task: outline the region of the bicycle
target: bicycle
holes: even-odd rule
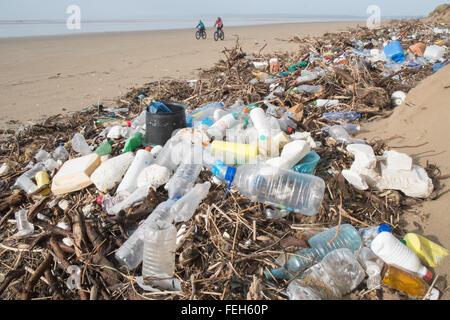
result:
[[[199,29],[198,31],[197,29],[195,36],[198,41],[201,38],[206,39],[207,35],[205,29]]]
[[[214,40],[216,41],[220,40],[218,39],[224,40],[224,33],[222,29],[219,29],[215,31],[214,36]]]

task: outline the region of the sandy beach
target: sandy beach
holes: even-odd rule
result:
[[[210,68],[219,59],[223,57],[222,51],[225,47],[232,48],[238,36],[243,49],[249,52],[257,52],[264,46],[263,53],[292,51],[299,47],[297,43],[286,41],[293,37],[307,35],[318,36],[327,32],[345,31],[349,27],[356,27],[358,22],[343,22],[283,24],[225,28],[225,41],[213,41],[213,29],[207,28],[208,39],[204,40],[195,40],[194,30],[177,30],[111,33],[65,36],[39,37],[0,39],[0,127],[5,128],[13,128],[19,125],[16,121],[27,125],[55,114],[80,110],[99,101],[107,104],[115,98],[125,94],[130,88],[154,81],[168,79],[195,79],[200,68]]]

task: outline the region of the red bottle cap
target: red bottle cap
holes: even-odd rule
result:
[[[96,199],[96,201],[100,206],[102,202],[102,200],[103,197],[102,196],[98,196]]]
[[[292,133],[293,130],[290,126],[288,129],[288,133]]]
[[[130,127],[131,127],[131,122],[129,121],[127,121],[127,126]]]
[[[427,282],[428,283],[430,283],[433,277],[433,275],[428,269],[426,274],[423,278],[423,280]]]

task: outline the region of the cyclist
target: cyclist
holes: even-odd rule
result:
[[[195,27],[198,28],[200,32],[205,31],[205,27],[204,23],[200,20],[197,26]]]
[[[215,23],[214,27],[218,26],[217,27],[217,31],[220,31],[218,30],[222,31],[223,25],[222,19],[219,17],[218,17]]]

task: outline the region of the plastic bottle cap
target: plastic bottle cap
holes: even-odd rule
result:
[[[247,107],[246,106],[243,110],[244,113],[248,113],[249,111]]]
[[[263,135],[261,135],[260,138],[260,140],[264,140],[263,141],[267,138]]]
[[[317,106],[317,100],[312,103],[316,106]]]
[[[387,225],[385,224],[381,224],[378,229],[378,231],[379,233],[384,232],[391,232],[391,228]]]
[[[127,126],[130,127],[131,127],[131,122],[129,121],[127,121]]]
[[[107,144],[113,145],[114,142],[111,140],[106,141],[109,143]]]
[[[96,199],[96,201],[100,206],[102,202],[102,200],[103,197],[102,196],[98,196]]]
[[[146,147],[145,150],[146,151],[150,152],[151,151],[151,147]]]
[[[403,243],[405,246],[407,244],[406,241],[407,240],[401,239],[398,240]]]
[[[358,118],[361,118],[361,114],[359,113],[357,114]]]
[[[291,134],[293,130],[293,128],[289,127],[288,129],[288,133]]]
[[[431,279],[432,281],[433,275],[427,268],[427,270],[426,275],[422,278],[428,283],[430,283]]]
[[[228,166],[225,175],[225,179],[229,181],[228,187],[227,188],[226,195],[227,195],[229,191],[233,180],[237,169],[234,167]]]
[[[245,125],[248,125],[249,122],[248,119],[245,119],[244,121]]]
[[[64,142],[60,142],[59,145],[60,146],[64,146]]]

